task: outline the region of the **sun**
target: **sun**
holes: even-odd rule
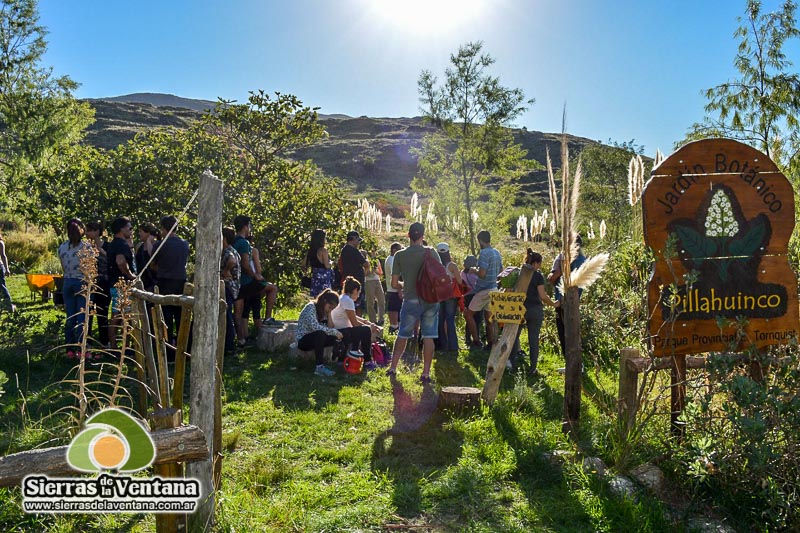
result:
[[[400,31],[417,34],[436,32],[440,34],[457,28],[467,22],[478,18],[484,10],[485,0],[364,0],[365,7],[378,19]]]

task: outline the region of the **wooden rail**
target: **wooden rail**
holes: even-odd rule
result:
[[[31,474],[37,474],[51,476],[76,476],[84,474],[75,471],[68,464],[66,459],[67,446],[25,451],[0,458],[0,487],[18,486],[24,477]],[[172,429],[159,430],[151,433],[156,449],[155,465],[168,464],[178,462],[192,462],[208,459],[209,453],[204,433],[196,426],[190,425]]]

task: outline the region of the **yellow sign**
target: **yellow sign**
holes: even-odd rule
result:
[[[491,292],[490,311],[498,322],[521,324],[524,320],[525,310],[523,303],[526,298],[526,293],[520,292]]]

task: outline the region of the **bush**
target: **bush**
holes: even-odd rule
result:
[[[32,232],[10,232],[4,236],[6,251],[12,272],[31,272],[39,269],[44,265],[48,265],[52,268],[55,257],[53,251],[57,245],[56,237],[51,234],[34,231]]]

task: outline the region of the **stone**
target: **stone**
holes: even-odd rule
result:
[[[618,475],[609,480],[609,486],[612,492],[618,497],[631,499],[635,501],[638,499],[638,494],[639,490],[635,483],[626,477]]]
[[[548,451],[543,453],[543,457],[549,462],[555,466],[559,466],[568,458],[574,456],[574,452],[567,450],[554,450],[552,451]]]
[[[650,463],[644,463],[631,470],[629,474],[635,481],[646,488],[651,492],[657,495],[662,493],[665,488],[665,477],[662,471],[656,466]]]
[[[279,326],[262,325],[258,333],[256,344],[260,350],[268,352],[274,352],[286,350],[295,340],[296,322],[288,321]]]
[[[598,457],[587,457],[583,459],[583,468],[585,473],[590,474],[595,474],[600,477],[605,477],[607,474],[607,467],[603,461]]]
[[[717,520],[706,517],[697,517],[691,519],[686,522],[686,527],[691,531],[698,531],[704,533],[736,533],[736,530],[729,526]]]

